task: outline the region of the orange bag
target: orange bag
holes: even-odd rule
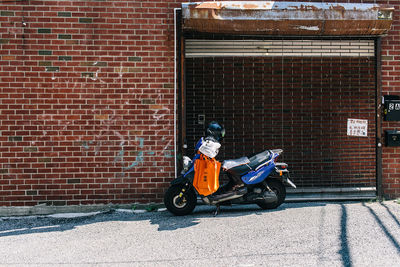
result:
[[[211,194],[217,191],[219,187],[219,175],[221,163],[213,158],[211,159],[203,155],[201,155],[199,159],[196,160],[194,168],[195,172],[193,183],[193,187],[194,186],[200,195],[206,196]]]

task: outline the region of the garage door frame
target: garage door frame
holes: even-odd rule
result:
[[[177,41],[178,69],[177,74],[178,88],[178,129],[179,133],[177,137],[178,141],[178,152],[180,156],[187,155],[187,151],[191,151],[191,148],[188,149],[186,139],[186,112],[185,59],[185,41],[187,38],[182,28],[182,13],[178,11],[177,14],[177,30],[178,28]],[[383,195],[382,182],[382,123],[381,119],[382,109],[382,87],[381,82],[382,78],[381,67],[381,36],[367,36],[366,38],[374,40],[375,52],[375,102],[375,120],[376,140],[375,144],[376,158],[376,191],[375,193],[378,199],[382,199]],[[288,39],[299,38],[299,36],[268,36],[268,38],[275,39]],[[347,36],[337,37],[330,37],[328,36],[320,39],[352,38]],[[314,36],[303,36],[299,39],[314,38],[317,38]],[[361,189],[356,187],[355,191],[359,191]],[[364,37],[357,36],[357,39]],[[345,197],[343,199],[351,199]],[[369,194],[367,198],[371,197]]]

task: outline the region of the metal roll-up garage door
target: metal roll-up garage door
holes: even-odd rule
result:
[[[180,57],[180,92],[181,108],[180,123],[182,152],[193,146],[197,139],[203,135],[207,122],[217,120],[225,124],[227,132],[220,155],[220,159],[239,157],[270,148],[282,148],[286,151],[281,159],[289,163],[293,178],[300,188],[297,192],[332,193],[334,200],[339,193],[357,191],[361,196],[364,191],[367,198],[375,195],[375,186],[378,185],[378,195],[382,196],[381,133],[379,116],[381,91],[380,78],[380,36],[387,34],[391,27],[394,8],[386,5],[355,3],[279,1],[215,1],[207,2],[182,3],[181,23],[177,30],[182,29],[179,45]]]
[[[242,37],[226,40],[214,38],[206,39],[193,39],[187,38],[185,43],[187,140],[188,147],[193,147],[198,138],[204,135],[205,123],[215,120],[222,122],[227,131],[219,157],[223,159],[239,157],[262,151],[264,149],[283,148],[284,152],[281,159],[289,164],[294,182],[301,188],[376,188],[376,122],[375,106],[376,92],[375,47],[373,39],[286,39],[270,39]]]

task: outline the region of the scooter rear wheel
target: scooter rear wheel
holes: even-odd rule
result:
[[[261,200],[256,202],[257,205],[263,209],[274,209],[280,206],[284,201],[286,197],[286,189],[282,182],[278,180],[274,179],[271,179],[267,181],[268,187],[273,191],[274,191],[277,197],[277,201],[271,203],[267,203],[267,202]]]
[[[164,203],[166,207],[169,211],[175,215],[180,216],[187,215],[191,213],[195,207],[197,202],[197,198],[195,192],[191,189],[187,190],[182,197],[178,197],[182,191],[182,185],[173,185],[167,190],[164,196]]]

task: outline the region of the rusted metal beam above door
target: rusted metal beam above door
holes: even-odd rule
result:
[[[372,36],[383,35],[387,33],[391,27],[394,8],[375,4],[349,3],[332,3],[298,2],[258,1],[219,1],[215,2],[182,3],[183,20],[183,30],[213,33],[244,34],[283,35],[331,36],[358,36],[363,35]]]

